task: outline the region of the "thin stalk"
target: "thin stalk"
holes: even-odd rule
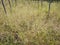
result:
[[[8,0],[8,2],[11,9],[11,4],[10,0]]]
[[[1,0],[3,8],[4,8],[4,12],[7,13],[4,3],[4,2],[5,1]]]
[[[49,18],[50,14],[51,5],[51,1],[49,1],[48,11],[47,20]]]
[[[43,5],[43,0],[41,0],[41,8]]]
[[[15,0],[15,6],[17,6],[17,0]]]

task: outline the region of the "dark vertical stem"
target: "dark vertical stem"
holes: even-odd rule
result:
[[[12,0],[12,4],[13,2],[15,0]]]
[[[8,2],[11,9],[11,5],[10,0],[8,0]]]
[[[39,7],[39,0],[38,1],[38,9]]]
[[[39,14],[39,0],[38,1],[38,16]]]
[[[8,2],[10,7],[10,11],[12,14],[12,5],[10,0],[8,0]]]
[[[48,9],[48,14],[47,14],[45,23],[47,23],[48,19],[49,19],[50,13],[51,4],[51,0],[47,1],[49,2]]]
[[[49,0],[48,12],[47,19],[49,18],[50,14],[51,4],[51,0]]]
[[[43,5],[43,0],[41,0],[41,8]]]
[[[1,0],[5,13],[7,13],[4,3],[4,2],[5,1]]]
[[[14,6],[14,0],[10,0],[12,1],[12,4],[10,5]]]
[[[15,6],[17,6],[17,0],[15,0]]]
[[[49,7],[48,12],[48,16],[50,13],[51,2],[49,2],[49,6],[48,9]]]

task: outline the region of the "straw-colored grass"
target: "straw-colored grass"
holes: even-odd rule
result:
[[[51,5],[50,14],[49,19],[46,19],[46,18],[48,14],[48,2],[43,2],[43,6],[41,8],[41,3],[39,3],[39,8],[38,6],[38,2],[31,2],[23,1],[25,2],[21,1],[23,2],[19,1],[18,2],[17,6],[14,5],[14,3],[10,3],[12,4],[12,8],[10,10],[9,4],[8,6],[7,2],[5,3],[7,12],[7,14],[4,13],[4,10],[1,4],[0,5],[0,45],[60,45],[60,7],[59,9],[60,5],[59,6],[60,2],[59,3],[53,2]]]

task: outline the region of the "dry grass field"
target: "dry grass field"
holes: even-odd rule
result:
[[[42,7],[41,6],[41,2],[39,2],[39,5],[37,1],[36,2],[34,1],[30,2],[32,1],[25,1],[21,0],[23,1],[19,0],[21,1],[18,0],[17,5],[14,4],[14,1],[13,3],[11,2],[12,7],[10,8],[8,3],[9,2],[5,1],[4,0],[7,12],[7,14],[5,14],[4,10],[0,2],[0,45],[60,45],[60,2],[56,3],[57,2],[52,2],[50,12],[49,18],[47,20],[48,11],[49,7],[48,9],[48,2],[44,1]]]

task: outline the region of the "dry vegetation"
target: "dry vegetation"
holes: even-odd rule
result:
[[[12,6],[11,10],[7,2],[5,2],[7,13],[8,14],[5,14],[3,8],[1,4],[0,5],[0,45],[60,45],[60,2],[57,2],[59,3],[53,2],[51,5],[51,7],[49,19],[46,19],[48,12],[48,2],[43,2],[43,6],[41,8],[41,3],[39,3],[39,8],[38,6],[38,2],[23,1],[18,1],[17,6],[15,6],[15,4],[11,2]]]

